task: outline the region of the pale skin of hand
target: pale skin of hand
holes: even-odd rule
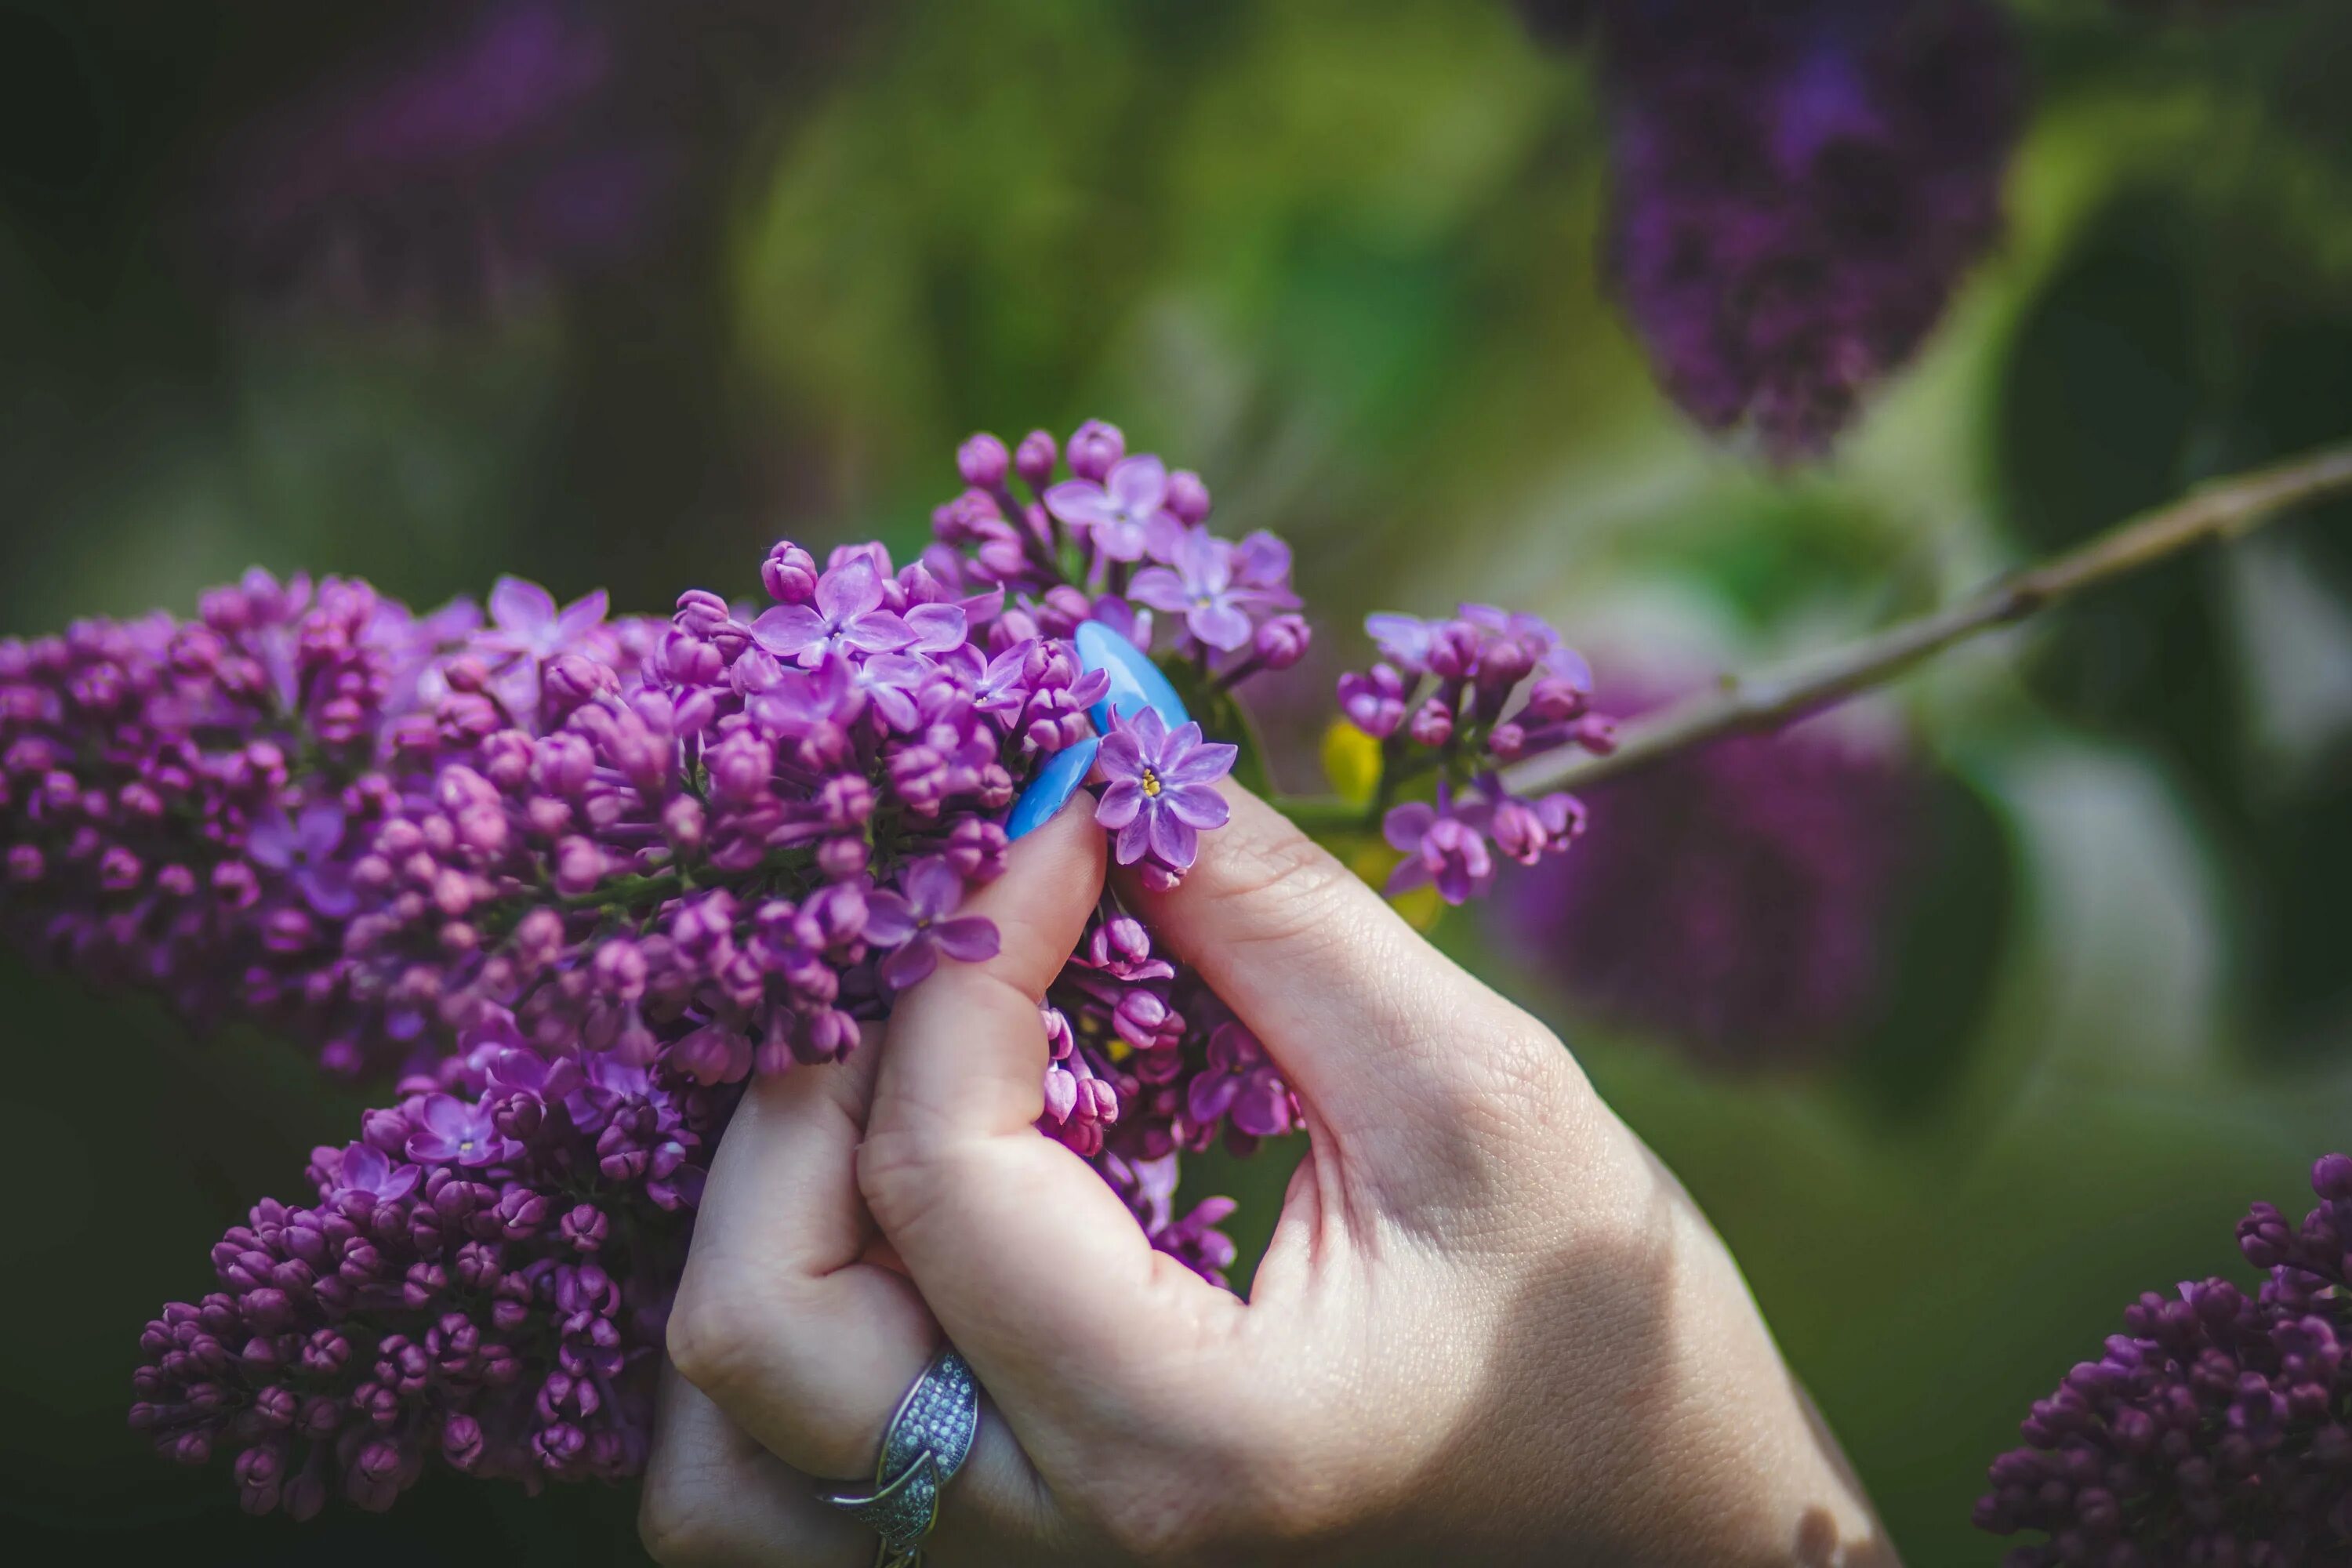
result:
[[[1565,1563],[1888,1568],[1897,1561],[1856,1481],[1780,1356],[1727,1251],[1676,1182],[1597,1097],[1559,1039],[1427,945],[1372,891],[1254,796],[1228,786],[1234,815],[1172,893],[1120,892],[1261,1038],[1305,1107],[1311,1141],[1246,1303],[1150,1248],[1118,1197],[1074,1153],[1036,1133],[1047,1047],[1036,1005],[1080,935],[1106,876],[1104,839],[1081,800],[1013,850],[1007,872],[967,906],[998,922],[1003,952],[987,964],[941,966],[840,1067],[799,1069],[753,1085],[719,1149],[668,1335],[670,1359],[640,1522],[650,1551],[667,1568],[751,1563],[866,1568],[874,1536],[817,1500],[811,1477],[870,1478],[888,1414],[943,1341],[957,1346],[988,1393],[978,1442],[946,1496],[925,1560],[934,1564]]]

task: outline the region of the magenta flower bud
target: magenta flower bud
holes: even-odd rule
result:
[[[1348,672],[1338,679],[1338,702],[1349,722],[1373,739],[1385,740],[1398,730],[1404,719],[1403,685],[1398,671],[1382,662],[1365,673]]]
[[[676,626],[698,637],[709,638],[732,621],[731,608],[724,598],[707,590],[692,589],[683,593],[676,602],[673,621]],[[781,552],[788,547],[781,544],[775,548]]]
[[[142,880],[144,868],[138,856],[121,845],[107,848],[100,861],[99,879],[100,886],[110,892],[125,892],[136,888]]]
[[[1025,482],[1034,489],[1042,488],[1052,477],[1058,458],[1058,449],[1054,437],[1046,431],[1040,429],[1030,432],[1019,444],[1013,457],[1013,467]]]
[[[674,626],[662,637],[656,665],[674,685],[684,687],[701,687],[718,684],[725,679],[728,667],[725,655],[716,642]]]
[[[557,847],[554,875],[556,887],[565,897],[580,897],[593,890],[603,879],[604,872],[604,854],[592,840],[578,836],[563,839]]]
[[[1305,658],[1311,641],[1311,633],[1305,618],[1293,613],[1272,617],[1257,627],[1254,638],[1254,651],[1263,668],[1273,672],[1289,668]]]
[[[1188,469],[1178,469],[1168,474],[1163,507],[1179,521],[1189,526],[1202,524],[1212,512],[1211,494],[1199,474]]]
[[[843,835],[824,840],[816,852],[819,871],[830,880],[845,881],[863,874],[870,862],[870,847],[862,836]]]
[[[470,1471],[480,1462],[485,1447],[485,1438],[479,1423],[468,1415],[451,1415],[443,1423],[441,1438],[443,1458],[453,1467],[462,1471]]]
[[[1079,480],[1101,481],[1126,453],[1125,439],[1119,428],[1100,420],[1087,420],[1070,437],[1066,458],[1072,474]]]
[[[567,714],[606,695],[616,694],[621,687],[617,674],[608,666],[575,654],[561,654],[547,664],[541,681],[543,699],[549,711],[543,717],[553,718]]]
[[[593,1205],[581,1204],[573,1207],[563,1218],[559,1227],[562,1238],[581,1252],[593,1252],[604,1245],[608,1236],[608,1221],[604,1212]]]
[[[706,834],[706,816],[700,803],[688,796],[680,796],[667,803],[662,813],[662,829],[667,841],[681,855],[693,855],[701,847]]]
[[[1408,737],[1417,744],[1432,748],[1442,747],[1452,738],[1454,726],[1454,717],[1449,706],[1439,698],[1433,697],[1420,706],[1412,714],[1408,729]]]
[[[2311,1185],[2317,1195],[2333,1203],[2352,1199],[2352,1158],[2341,1153],[2331,1153],[2319,1158],[2312,1167]]]
[[[813,597],[820,576],[811,552],[787,540],[773,546],[761,566],[762,584],[776,602],[784,605],[802,605]]]
[[[997,489],[1004,483],[1011,463],[1011,457],[1003,443],[992,434],[982,433],[971,437],[957,451],[957,468],[965,483],[986,489]]]
[[[1583,713],[1590,700],[1591,690],[1589,682],[1557,675],[1542,675],[1528,687],[1526,712],[1536,719],[1550,722],[1563,722],[1576,719]]]
[[[20,886],[28,886],[40,880],[46,872],[46,859],[39,848],[30,844],[17,844],[10,847],[7,857],[7,870],[10,880]],[[226,870],[226,866],[216,868],[215,883],[219,882],[216,870]]]
[[[738,1031],[715,1023],[700,1027],[671,1045],[666,1058],[673,1069],[701,1085],[740,1081],[751,1072],[752,1050],[750,1040]]]

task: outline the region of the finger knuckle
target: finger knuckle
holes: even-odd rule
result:
[[[887,1235],[897,1237],[921,1228],[947,1199],[953,1178],[947,1173],[946,1140],[919,1125],[872,1131],[857,1151],[855,1169],[860,1194],[877,1226]]]
[[[667,1351],[673,1365],[687,1381],[716,1399],[727,1392],[766,1334],[766,1311],[756,1309],[732,1290],[683,1288],[670,1314],[666,1331]]]

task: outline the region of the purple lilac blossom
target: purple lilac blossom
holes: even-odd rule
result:
[[[1814,1060],[1847,1044],[1876,1017],[1909,874],[1918,861],[1927,800],[1921,776],[1892,742],[1818,720],[1774,735],[1727,738],[1656,764],[1636,782],[1603,783],[1586,791],[1582,804],[1602,827],[1570,862],[1543,865],[1513,879],[1493,917],[1498,941],[1580,1007],[1616,1024],[1661,1035],[1701,1060],[1733,1069]],[[1622,684],[1607,700],[1617,717],[1629,718],[1658,703],[1660,692],[1631,693]]]
[[[1197,859],[1199,832],[1223,827],[1230,816],[1225,800],[1211,786],[1230,773],[1239,753],[1236,745],[1204,742],[1199,724],[1189,722],[1171,731],[1157,710],[1146,707],[1131,719],[1116,719],[1097,754],[1097,768],[1108,782],[1097,807],[1097,823],[1114,833],[1114,857],[1124,867],[1143,863],[1158,887],[1172,887]]]
[[[389,8],[382,20],[358,24],[348,58],[229,134],[204,194],[208,243],[226,278],[253,293],[346,310],[469,316],[569,280],[605,276],[671,242],[711,194],[740,135],[740,93],[717,90],[708,39],[724,35],[727,82],[739,86],[788,62],[784,42],[813,24],[737,0],[488,0],[480,5],[424,4]]]
[[[194,1303],[172,1303],[145,1330],[130,1422],[166,1458],[186,1465],[227,1458],[247,1511],[310,1518],[335,1496],[373,1510],[388,1507],[431,1467],[520,1482],[621,1480],[641,1471],[651,1436],[652,1384],[710,1142],[727,1104],[701,1091],[667,1091],[641,1071],[603,1062],[593,1084],[538,1069],[501,1074],[484,1063],[492,1047],[407,1084],[398,1106],[367,1114],[362,1141],[313,1152],[310,1204],[261,1203],[212,1250],[217,1289]],[[453,1118],[496,1130],[501,1152],[494,1162],[444,1159],[430,1128]]]
[[[1381,825],[1387,842],[1403,857],[1387,885],[1392,894],[1433,885],[1450,904],[1483,895],[1493,882],[1496,852],[1528,866],[1565,850],[1582,830],[1584,811],[1576,799],[1559,793],[1530,800],[1511,794],[1499,771],[1507,764],[1571,747],[1603,754],[1613,744],[1612,726],[1587,711],[1593,680],[1587,663],[1541,618],[1465,604],[1451,619],[1432,621],[1388,612],[1367,616],[1366,630],[1382,658],[1370,670],[1343,672],[1336,686],[1340,712],[1356,729],[1381,743],[1381,776],[1391,783],[1434,774],[1434,800],[1404,800],[1385,812]]]
[[[2004,1537],[2032,1531],[2045,1539],[2011,1550],[2008,1568],[2050,1568],[2077,1562],[2161,1568],[2212,1563],[2293,1565],[2341,1562],[2352,1552],[2352,1433],[2344,1415],[2352,1396],[2352,1310],[2347,1309],[2347,1237],[2352,1235],[2352,1159],[2331,1153],[2314,1163],[2311,1184],[2320,1202],[2299,1223],[2259,1202],[2237,1228],[2242,1256],[2266,1277],[2252,1293],[2219,1277],[2141,1296],[2098,1360],[2078,1363],[2021,1424],[2024,1445],[1996,1458],[1975,1517],[1979,1527]]]
[[[935,970],[941,956],[962,962],[979,962],[996,955],[999,933],[986,919],[953,914],[963,890],[963,878],[943,858],[929,858],[910,866],[902,878],[903,893],[879,891],[866,898],[866,938],[874,945],[892,950],[880,967],[879,977],[894,992],[910,988]]]
[[[1852,419],[1868,389],[1910,360],[1941,316],[1960,279],[2000,233],[2000,182],[2024,119],[2024,65],[2013,25],[1993,0],[1805,0],[1769,6],[1709,0],[1523,0],[1538,36],[1562,44],[1595,37],[1607,94],[1614,173],[1607,246],[1617,290],[1667,393],[1706,430],[1750,429],[1776,461],[1817,456]]]

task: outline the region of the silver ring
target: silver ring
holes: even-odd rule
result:
[[[915,1568],[921,1559],[920,1543],[935,1523],[941,1492],[967,1458],[979,1425],[979,1388],[969,1367],[951,1347],[943,1348],[909,1388],[888,1422],[872,1489],[820,1493],[822,1500],[846,1511],[877,1531],[881,1540],[876,1561],[878,1568]]]

